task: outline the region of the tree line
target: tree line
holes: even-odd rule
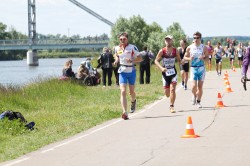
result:
[[[174,22],[164,30],[158,23],[154,22],[148,25],[143,18],[139,15],[128,18],[122,17],[122,16],[117,19],[113,27],[112,26],[110,37],[105,33],[101,35],[97,36],[86,36],[82,37],[78,34],[69,37],[69,36],[58,34],[55,35],[51,34],[45,35],[41,34],[37,34],[37,39],[66,39],[64,40],[74,39],[79,40],[77,39],[90,40],[109,40],[109,47],[113,48],[114,46],[119,44],[118,35],[122,32],[128,32],[129,36],[130,43],[135,44],[141,51],[145,44],[154,54],[157,54],[158,50],[164,46],[164,37],[167,35],[172,35],[174,38],[174,46],[177,47],[179,46],[179,41],[182,39],[186,39],[190,45],[193,39],[188,37],[185,33],[181,26],[178,22]],[[246,46],[250,38],[250,37],[246,36],[219,36],[215,37],[205,37],[201,39],[204,44],[209,40],[211,41],[212,45],[216,45],[219,41],[223,46],[227,45],[229,39],[235,43],[235,45],[241,42]],[[6,25],[0,22],[0,40],[17,39],[27,39],[29,36],[16,31],[14,27],[10,27],[9,31],[6,31],[7,27]],[[10,51],[0,51],[0,60],[6,60],[21,59],[26,56],[26,51],[20,50],[14,50]],[[102,50],[76,49],[72,49],[68,50],[47,50],[48,53],[54,53],[81,52],[97,52]]]

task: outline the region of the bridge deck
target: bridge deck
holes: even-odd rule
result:
[[[93,40],[73,39],[43,39],[37,40],[36,39],[35,44],[30,44],[32,43],[30,40],[26,39],[22,40],[0,40],[0,50],[27,50],[31,49],[34,50],[53,49],[70,49],[74,48],[78,49],[85,48],[102,48],[106,46],[108,46],[108,40]]]

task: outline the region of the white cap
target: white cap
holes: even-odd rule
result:
[[[168,35],[164,38],[167,39],[168,38],[172,40],[173,38],[173,36],[169,35]]]

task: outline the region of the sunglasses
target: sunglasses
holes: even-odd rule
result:
[[[193,37],[193,39],[200,39],[200,37]]]
[[[120,38],[120,41],[124,41],[128,38]]]

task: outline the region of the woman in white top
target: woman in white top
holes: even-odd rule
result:
[[[238,57],[238,65],[241,69],[242,66],[242,62],[243,60],[244,50],[242,44],[243,43],[239,43],[237,48],[236,53]]]

